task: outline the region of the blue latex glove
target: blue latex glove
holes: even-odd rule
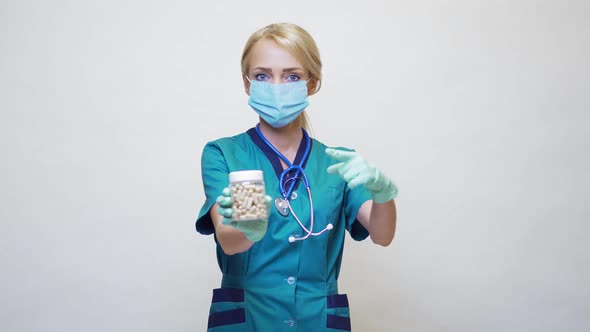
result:
[[[232,201],[230,188],[226,188],[222,191],[222,195],[218,197],[216,201],[219,206],[217,213],[223,216],[222,223],[235,228],[242,232],[251,242],[256,242],[262,239],[266,233],[268,221],[268,217],[264,219],[260,220],[234,221],[232,219]],[[270,212],[272,198],[266,194],[265,199],[267,210],[268,215]]]
[[[350,151],[339,150],[328,147],[325,151],[327,155],[341,162],[330,166],[326,171],[331,174],[337,174],[348,183],[348,188],[353,189],[359,185],[364,185],[372,194],[373,201],[376,203],[383,203],[391,200],[397,197],[398,191],[397,187],[394,182],[387,177],[373,165],[368,162],[356,152]]]

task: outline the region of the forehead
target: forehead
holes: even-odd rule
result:
[[[272,40],[268,39],[261,39],[252,48],[249,61],[250,63],[250,69],[257,67],[276,68],[283,68],[298,67],[303,68],[302,64],[287,50]]]

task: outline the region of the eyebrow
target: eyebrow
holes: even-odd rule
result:
[[[303,71],[303,69],[299,67],[291,67],[289,68],[285,68],[281,71],[286,72],[291,71],[295,71],[300,70],[298,71]],[[272,72],[272,70],[271,68],[261,67],[256,67],[252,69],[255,70],[261,70],[269,72]]]

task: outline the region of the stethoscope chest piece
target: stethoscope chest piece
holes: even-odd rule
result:
[[[278,212],[283,216],[287,216],[289,213],[288,206],[288,202],[286,199],[279,197],[278,196],[275,200],[275,206]]]

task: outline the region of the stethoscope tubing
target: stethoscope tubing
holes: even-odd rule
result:
[[[284,176],[294,169],[296,170],[294,177],[297,178],[301,174],[305,184],[306,188],[310,188],[309,181],[302,166],[307,160],[309,156],[311,148],[311,140],[305,129],[302,128],[303,134],[305,138],[306,144],[305,150],[303,156],[299,165],[293,164],[279,151],[273,146],[263,134],[260,129],[257,123],[256,129],[257,133],[263,142],[284,162],[288,166],[281,174],[279,181],[279,188],[283,197],[287,200],[289,199],[293,191],[297,181],[292,182],[290,186],[289,185],[289,190],[285,190]]]
[[[306,235],[301,237],[290,236],[288,240],[292,243],[298,240],[304,240],[311,236],[317,236],[334,227],[330,222],[324,229],[319,232],[313,232],[314,222],[314,218],[313,201],[308,178],[303,167],[309,156],[311,145],[311,140],[305,129],[302,128],[306,143],[305,150],[301,160],[300,164],[293,164],[279,151],[273,146],[261,132],[258,124],[256,128],[257,133],[261,139],[277,156],[283,160],[288,167],[282,171],[279,180],[279,189],[290,212],[303,230],[305,231]],[[310,229],[306,228],[296,215],[291,206],[290,201],[291,195],[295,186],[298,181],[303,181],[305,187],[308,193],[310,208]],[[285,180],[285,176],[295,169],[295,175]],[[289,182],[293,182],[289,185],[289,190],[285,190],[285,186],[289,184]],[[278,212],[282,215],[287,216],[280,211],[278,206],[276,206]]]

